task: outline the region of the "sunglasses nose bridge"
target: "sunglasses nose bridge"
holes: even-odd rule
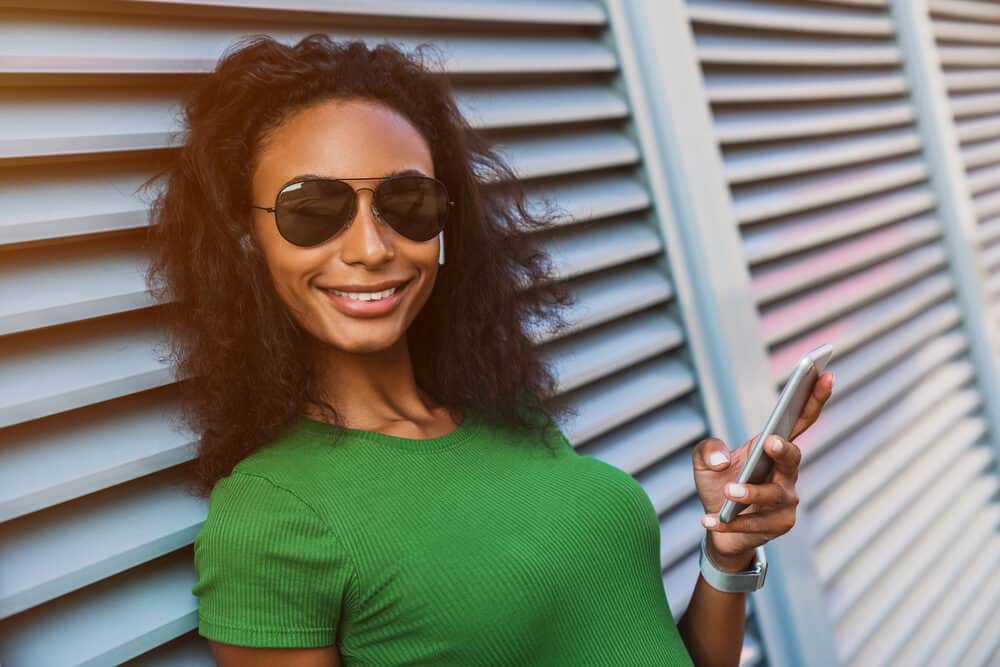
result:
[[[371,193],[370,205],[373,213],[378,220],[384,222],[381,214],[375,201],[376,192],[376,188],[364,187],[355,188],[355,206],[352,212],[352,221],[357,212],[359,207],[360,195],[360,191],[367,191]]]
[[[386,224],[374,201],[375,189],[366,187],[356,188],[350,213],[350,219],[346,222],[341,230],[340,234],[349,233],[359,233],[354,223],[361,213],[363,206],[359,193],[363,190],[371,191],[371,214],[375,224],[372,231],[378,239],[375,243],[380,249],[380,253],[388,252],[390,242],[385,236],[385,232],[380,228]],[[371,245],[371,238],[361,242],[368,249],[364,251],[366,255],[376,252]],[[346,242],[353,247],[357,240],[352,240]],[[360,227],[366,228],[369,226],[362,221]],[[362,237],[368,236],[367,231],[361,231]],[[355,232],[347,232],[353,228]]]

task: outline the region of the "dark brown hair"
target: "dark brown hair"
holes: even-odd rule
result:
[[[523,187],[512,170],[460,114],[447,78],[424,64],[424,44],[410,56],[388,42],[371,48],[361,41],[332,41],[324,34],[312,34],[290,47],[264,35],[250,35],[233,44],[184,104],[181,146],[166,168],[143,185],[144,190],[163,176],[166,183],[152,204],[148,243],[151,259],[146,284],[163,306],[158,309],[169,340],[168,360],[179,370],[182,417],[200,438],[192,479],[197,493],[204,495],[242,459],[271,441],[302,412],[307,400],[321,406],[327,422],[344,425],[334,406],[327,403],[310,371],[307,333],[297,325],[273,287],[261,251],[243,236],[251,230],[250,191],[255,157],[270,131],[295,112],[332,98],[377,101],[405,116],[430,145],[436,176],[443,181],[456,204],[446,226],[446,264],[440,268],[432,294],[406,333],[417,382],[433,399],[452,410],[477,409],[487,420],[541,434],[570,409],[556,401],[556,380],[529,336],[528,327],[565,327],[559,310],[572,302],[566,287],[553,279],[551,262],[531,234],[548,226],[551,205],[544,216],[527,211]]]

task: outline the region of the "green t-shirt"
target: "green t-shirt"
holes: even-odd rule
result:
[[[578,454],[557,428],[545,435],[551,446],[489,422],[470,409],[457,429],[437,438],[413,439],[339,427],[301,417],[274,443],[245,458],[212,489],[207,518],[193,545],[198,581],[191,590],[199,599],[199,633],[208,639],[235,645],[261,647],[316,647],[338,645],[344,665],[503,665],[668,667],[693,665],[669,608],[661,576],[659,519],[644,489],[630,474],[595,458]],[[345,436],[333,445],[330,437],[337,428]]]

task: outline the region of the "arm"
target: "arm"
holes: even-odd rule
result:
[[[694,663],[699,666],[726,666],[739,664],[745,626],[746,593],[727,593],[719,591],[710,585],[699,575],[692,597],[678,624],[678,630]],[[738,561],[728,561],[713,551],[710,539],[708,543],[709,555],[721,569],[737,572],[749,568],[754,556]]]
[[[834,376],[828,371],[820,376],[808,401],[787,440],[774,435],[765,441],[765,451],[775,464],[767,482],[759,484],[744,484],[743,493],[737,495],[732,485],[746,460],[756,435],[731,453],[723,441],[708,437],[695,445],[692,455],[696,489],[706,511],[701,523],[708,529],[706,549],[713,562],[721,569],[735,572],[747,569],[753,561],[755,548],[787,532],[794,526],[799,498],[795,487],[802,455],[801,450],[791,440],[809,428],[818,418],[823,407],[832,394]],[[739,664],[745,626],[746,594],[717,591],[699,575],[690,603],[676,626],[695,664],[701,666],[735,666]],[[718,521],[718,513],[727,497],[745,503],[748,508],[727,525]]]
[[[238,646],[208,640],[217,667],[342,667],[339,652],[335,646],[299,649],[271,648],[254,648]]]

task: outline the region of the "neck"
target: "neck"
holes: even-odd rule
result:
[[[328,345],[320,345],[313,351],[314,365],[324,399],[338,411],[346,427],[373,430],[387,423],[403,420],[421,423],[431,420],[440,409],[416,383],[412,362],[405,337],[401,337],[392,347],[369,353],[353,353]],[[309,405],[306,414],[315,417],[316,406]]]

